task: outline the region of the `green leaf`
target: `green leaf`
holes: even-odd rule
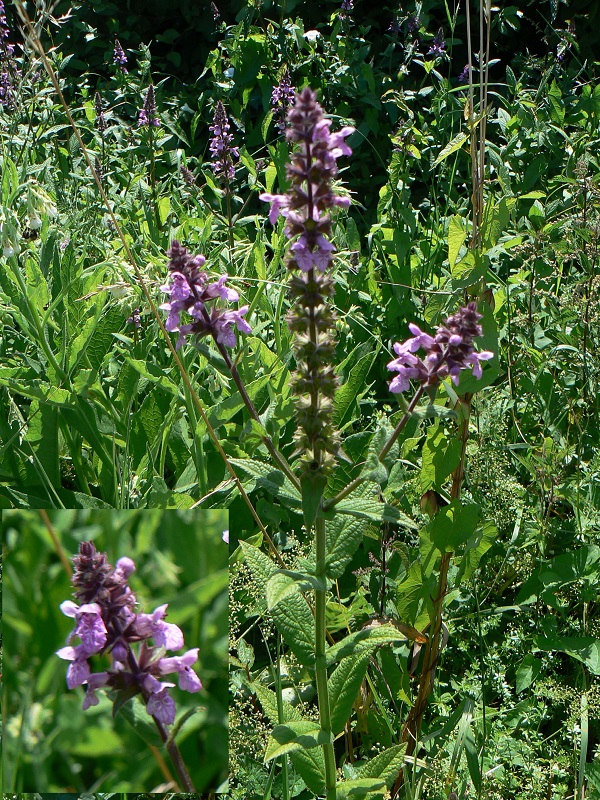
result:
[[[297,508],[301,507],[302,498],[300,493],[283,473],[266,463],[250,459],[230,459],[231,464],[240,468],[250,475],[252,480],[243,486],[247,492],[251,492],[258,488],[263,488],[290,507]]]
[[[302,504],[304,519],[304,523],[308,533],[311,530],[320,507],[325,487],[327,483],[327,478],[321,474],[315,475],[307,475],[303,476],[301,482]]]
[[[294,767],[304,781],[308,789],[317,797],[321,796],[325,794],[325,768],[323,751],[320,747],[316,749],[300,750],[291,752],[290,757]]]
[[[177,398],[179,395],[179,390],[176,384],[172,381],[164,374],[164,370],[156,365],[147,362],[126,357],[125,361],[138,372],[141,376],[145,378],[150,382],[160,387]]]
[[[372,364],[378,352],[377,348],[376,350],[363,356],[351,369],[346,382],[335,392],[334,401],[334,421],[338,429],[343,429],[345,425],[352,421],[353,413],[356,404],[369,388],[366,379]]]
[[[420,476],[420,490],[422,494],[432,488],[441,489],[445,480],[460,463],[462,445],[458,438],[447,439],[442,425],[436,424],[430,427],[427,436],[422,453],[422,464]]]
[[[490,521],[485,521],[483,524],[478,526],[473,535],[467,542],[464,554],[460,562],[458,574],[456,580],[456,585],[471,579],[483,556],[491,547],[498,537],[498,531],[496,525]]]
[[[450,268],[452,270],[457,260],[459,252],[467,237],[467,232],[465,228],[465,222],[464,218],[458,215],[454,215],[449,219],[448,242],[448,255]]]
[[[285,570],[279,570],[268,579],[266,586],[266,598],[268,610],[272,610],[287,597],[298,594],[300,592],[309,589],[326,590],[327,584],[325,580],[310,574]]]
[[[336,513],[376,522],[382,521],[397,524],[412,529],[419,528],[408,516],[395,507],[380,501],[375,497],[364,497],[364,488],[360,486],[360,489],[342,500],[335,506]]]
[[[516,689],[517,693],[521,693],[530,687],[535,681],[541,670],[542,662],[531,654],[527,654],[522,661],[517,670],[516,675]]]
[[[280,721],[278,705],[277,695],[271,690],[259,683],[252,683],[251,688],[257,696],[265,713],[273,726],[281,723],[285,723],[303,720],[300,711],[296,708],[283,700],[281,704],[282,712],[282,718]]]
[[[308,666],[314,664],[314,644],[315,638],[314,617],[305,599],[300,593],[296,592],[288,595],[281,599],[273,608],[271,613],[274,622],[287,644],[303,665]],[[279,570],[272,560],[258,549],[244,541],[239,542],[247,564],[259,586],[261,594],[265,594],[268,581]]]
[[[336,794],[337,800],[344,800],[344,798],[366,797],[368,794],[382,790],[386,788],[385,781],[373,778],[359,778],[355,779],[342,781],[337,783],[336,790]]]
[[[548,652],[557,651],[563,652],[582,663],[595,675],[600,675],[600,639],[596,639],[591,637],[574,637],[553,635],[551,636],[538,636],[534,637],[534,644],[537,649]]]
[[[352,711],[353,705],[358,695],[370,658],[370,652],[343,659],[332,674],[329,680],[329,690],[331,714],[331,724],[334,737],[342,731]]]
[[[400,744],[387,749],[373,757],[358,769],[358,774],[363,778],[371,777],[383,779],[387,786],[391,787],[401,769],[404,767],[404,755],[407,744]]]
[[[326,575],[333,579],[342,575],[346,567],[356,552],[361,542],[364,524],[361,520],[352,518],[348,519],[347,515],[336,515],[333,520],[326,520]]]
[[[266,764],[273,759],[296,750],[309,749],[333,742],[330,733],[321,729],[319,724],[308,720],[299,720],[276,726],[269,737],[264,759]]]
[[[469,137],[468,133],[461,132],[450,141],[441,151],[434,162],[434,166],[436,166],[447,158],[453,153],[460,150]]]
[[[350,656],[370,653],[379,646],[396,643],[407,640],[407,636],[391,625],[382,625],[366,628],[349,635],[339,642],[329,648],[326,654],[328,666]]]
[[[460,500],[454,500],[448,505],[440,509],[434,518],[427,526],[427,530],[433,543],[442,553],[455,551],[471,537],[478,523],[480,515],[480,507],[476,504],[469,504],[461,505]]]

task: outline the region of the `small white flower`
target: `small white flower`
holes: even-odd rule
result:
[[[313,42],[317,40],[321,35],[320,31],[314,30],[309,30],[304,33],[304,37],[309,41]]]
[[[38,230],[42,227],[42,221],[40,217],[36,216],[31,216],[27,223],[28,227],[33,231]]]
[[[14,248],[10,245],[5,245],[3,248],[3,256],[7,258],[9,258],[15,255],[15,252]]]

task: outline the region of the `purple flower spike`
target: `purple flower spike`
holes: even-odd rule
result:
[[[444,52],[446,45],[443,35],[443,30],[444,29],[440,28],[434,38],[431,46],[426,55],[432,55],[435,57],[442,56]]]
[[[72,579],[77,600],[83,601],[81,605],[69,600],[61,604],[62,612],[75,620],[75,627],[67,640],[67,645],[56,652],[59,657],[70,662],[67,672],[67,685],[69,690],[87,683],[87,689],[83,702],[83,710],[98,704],[97,690],[102,687],[140,694],[146,705],[146,711],[164,724],[173,724],[175,717],[175,703],[167,691],[175,684],[159,681],[161,676],[170,672],[178,672],[180,689],[194,693],[201,689],[201,681],[190,666],[198,660],[198,649],[189,650],[181,656],[164,659],[165,650],[175,651],[184,647],[184,637],[178,626],[165,621],[167,604],[160,606],[151,614],[135,613],[136,600],[128,585],[128,579],[135,569],[135,563],[129,557],[121,557],[113,569],[105,554],[99,553],[90,541],[80,544],[80,554],[74,558],[75,572]],[[102,672],[92,673],[89,658],[103,654],[112,658],[110,668]],[[82,643],[74,647],[69,644],[74,637],[79,637]],[[137,652],[132,648],[135,643],[140,643]]]
[[[214,134],[208,146],[213,160],[213,170],[216,176],[222,178],[227,184],[235,178],[235,170],[234,159],[239,158],[239,149],[232,146],[233,136],[229,133],[230,127],[223,103],[219,100],[216,104],[213,123],[208,129]]]
[[[127,58],[119,40],[115,38],[115,42],[113,54],[113,63],[121,73],[125,74],[128,72],[127,67]]]
[[[280,133],[284,133],[286,126],[286,116],[295,99],[295,91],[291,84],[290,70],[286,67],[284,71],[279,84],[273,88],[271,101],[273,106],[276,125]]]
[[[236,311],[223,308],[213,301],[235,302],[239,300],[239,292],[225,285],[229,278],[226,274],[219,277],[216,282],[208,283],[208,275],[201,270],[205,262],[204,255],[191,256],[178,241],[174,241],[169,252],[170,260],[169,266],[171,282],[160,288],[169,295],[169,301],[160,305],[161,309],[167,311],[168,315],[165,326],[168,331],[178,331],[180,335],[176,347],[183,346],[188,335],[198,337],[212,335],[217,344],[235,348],[236,342],[234,326],[242,333],[251,333],[251,327],[244,318],[250,307],[245,306]],[[181,324],[181,313],[185,313],[194,320],[189,323]],[[210,311],[207,304],[211,304]]]
[[[435,388],[443,380],[449,376],[454,384],[458,384],[460,373],[463,369],[472,369],[473,376],[480,379],[482,375],[481,362],[493,358],[493,353],[489,351],[475,352],[473,345],[474,338],[482,336],[482,329],[479,321],[482,316],[477,310],[476,302],[471,302],[465,307],[461,308],[441,325],[433,337],[421,331],[417,325],[410,323],[409,328],[414,336],[401,343],[394,343],[394,351],[398,357],[388,364],[388,369],[398,373],[389,384],[390,392],[401,393],[409,389],[411,380],[415,380],[425,387]],[[420,348],[426,351],[424,359],[414,355]]]
[[[142,109],[140,109],[138,117],[138,127],[160,127],[160,121],[156,113],[156,109],[155,92],[153,84],[150,84],[148,88]]]

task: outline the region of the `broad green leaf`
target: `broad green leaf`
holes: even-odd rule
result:
[[[364,519],[375,522],[379,522],[383,521],[396,524],[416,530],[418,526],[407,516],[397,508],[388,504],[379,501],[374,497],[369,498],[356,493],[353,493],[338,503],[335,507],[337,513],[352,516],[360,519]]]
[[[266,599],[268,609],[272,611],[276,606],[288,597],[295,595],[308,589],[318,589],[325,590],[327,586],[325,581],[307,573],[294,572],[285,570],[280,570],[271,576],[268,580],[266,586]]]
[[[336,515],[333,520],[326,520],[326,573],[328,577],[333,579],[342,575],[346,567],[356,552],[362,540],[364,522],[359,519],[350,518],[346,515]]]
[[[308,666],[314,664],[314,644],[315,636],[313,615],[304,597],[298,592],[285,597],[275,605],[271,612],[273,620],[284,639],[286,643],[299,659],[302,664]],[[268,581],[278,570],[277,565],[267,556],[258,549],[244,541],[239,542],[247,564],[264,595]]]
[[[147,362],[126,357],[126,362],[138,372],[143,377],[152,383],[160,387],[177,398],[179,395],[179,390],[176,384],[168,378],[163,369],[154,364]]]
[[[524,658],[518,668],[516,674],[516,690],[518,694],[528,689],[533,684],[540,672],[542,664],[540,660],[536,658],[531,654],[527,654]]]
[[[45,476],[52,486],[58,488],[61,483],[59,461],[59,410],[54,406],[34,400],[31,404],[29,409],[27,434],[26,438],[36,456]]]
[[[453,153],[460,150],[469,137],[468,133],[461,132],[450,141],[441,151],[434,162],[434,166],[436,166],[443,161]]]
[[[388,468],[393,466],[398,456],[398,444],[396,441],[385,459],[385,464],[380,461],[378,455],[391,436],[394,430],[387,416],[382,416],[378,421],[376,429],[369,444],[368,451],[364,466],[361,472],[361,476],[367,480],[381,485],[385,483],[388,477]]]
[[[379,778],[385,781],[386,785],[390,788],[404,764],[404,756],[406,745],[400,744],[389,748],[376,755],[359,768],[358,773],[362,778]]]
[[[445,480],[460,463],[462,448],[461,443],[457,437],[448,439],[441,425],[437,424],[430,426],[422,453],[422,464],[420,476],[420,490],[422,494],[432,488],[441,489]]]
[[[369,652],[343,659],[333,672],[329,680],[329,691],[331,714],[331,725],[334,736],[342,731],[351,713],[353,705],[358,695],[370,658]]]
[[[283,473],[266,463],[250,459],[230,459],[231,464],[245,471],[253,479],[244,487],[249,493],[257,488],[264,488],[287,505],[296,508],[301,507],[302,500],[300,493]]]
[[[365,797],[370,794],[385,789],[386,787],[385,781],[374,778],[359,778],[355,779],[342,781],[337,783],[336,790],[336,794],[337,800],[344,800],[344,798],[348,798]]]
[[[480,513],[480,507],[476,504],[469,504],[461,505],[460,500],[454,500],[448,505],[440,509],[428,525],[427,529],[432,542],[441,552],[454,552],[471,537],[479,521]]]
[[[456,580],[456,585],[471,579],[483,556],[492,546],[498,536],[498,531],[496,525],[490,521],[486,521],[477,527],[473,535],[467,542],[464,554],[460,562],[458,574]]]
[[[310,791],[317,797],[325,795],[325,770],[324,757],[322,748],[314,748],[307,750],[302,750],[294,751],[289,754],[294,767],[302,778]]]
[[[350,371],[347,381],[335,392],[334,401],[334,420],[336,425],[340,430],[351,421],[353,411],[358,400],[365,394],[369,387],[366,381],[369,371],[378,351],[378,350],[363,356]]]
[[[296,750],[310,749],[332,741],[331,734],[321,729],[319,724],[309,720],[299,720],[276,726],[269,737],[264,759],[266,764],[273,759]]]
[[[534,636],[534,645],[537,649],[549,652],[555,651],[564,652],[582,663],[595,675],[600,675],[600,639],[596,639],[591,637],[575,637],[554,635],[552,636]]]
[[[465,222],[464,218],[458,215],[454,215],[449,219],[448,242],[448,254],[450,269],[452,270],[457,260],[459,252],[467,237],[467,232],[465,228]]]
[[[327,650],[326,656],[328,666],[350,656],[370,653],[379,646],[396,643],[407,640],[407,636],[394,627],[387,625],[381,625],[363,629],[357,632],[350,634]]]
[[[301,714],[297,708],[282,700],[281,706],[282,710],[282,720],[279,719],[279,714],[277,696],[275,692],[257,682],[250,686],[257,696],[265,713],[269,719],[270,723],[274,726],[280,723],[286,723],[303,720]]]

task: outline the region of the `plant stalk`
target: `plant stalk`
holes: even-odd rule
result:
[[[336,768],[331,721],[325,649],[326,645],[326,591],[322,589],[315,589],[315,670],[318,698],[319,715],[321,730],[329,735],[329,741],[322,744],[325,766],[326,800],[336,800]],[[325,578],[326,540],[325,519],[321,514],[317,514],[315,522],[316,548],[316,578]]]

